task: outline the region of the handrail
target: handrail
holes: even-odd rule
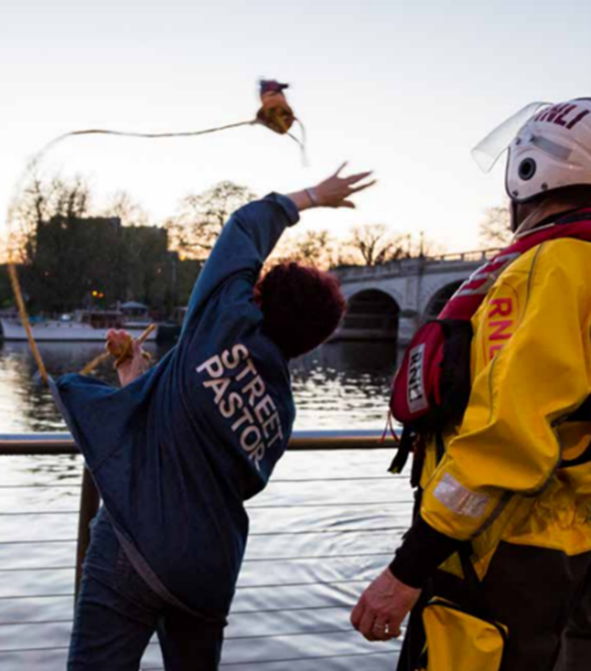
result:
[[[398,443],[389,436],[382,442],[382,432],[371,430],[358,430],[356,431],[297,431],[293,433],[289,445],[289,451],[299,451],[375,449],[390,449]],[[0,456],[49,455],[75,455],[80,453],[70,433],[31,433],[29,434],[0,434]]]

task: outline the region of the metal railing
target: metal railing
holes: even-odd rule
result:
[[[494,248],[489,248],[460,252],[448,252],[438,255],[429,256],[424,259],[428,262],[476,262],[489,260],[504,250],[504,248],[500,247],[492,247]]]
[[[378,432],[297,432],[292,439],[287,467],[274,476],[267,489],[247,507],[252,521],[249,544],[227,632],[222,665],[246,671],[262,668],[270,671],[354,668],[362,661],[364,671],[378,671],[393,668],[398,643],[381,644],[376,648],[367,643],[349,626],[348,613],[358,595],[378,569],[387,564],[410,517],[410,490],[402,477],[385,473],[390,458],[382,450],[391,448],[394,442],[380,443]],[[82,461],[71,456],[79,453],[67,434],[0,437],[0,457],[32,455],[68,460],[68,477],[50,478],[36,474],[19,483],[0,481],[0,520],[19,532],[13,537],[4,534],[0,540],[0,667],[7,671],[25,668],[63,669],[72,618],[74,588],[88,541],[88,524],[100,504],[90,477],[85,476],[81,484]],[[47,520],[69,518],[73,523],[78,515],[77,532],[51,537],[35,538],[33,533]],[[145,671],[163,668],[156,642],[151,642],[142,666]],[[67,492],[68,501],[79,495],[79,506],[63,508],[61,492]],[[53,505],[32,506],[30,501],[53,499]],[[2,549],[13,558],[7,565]]]
[[[343,282],[374,278],[380,278],[384,279],[388,277],[408,275],[426,272],[435,272],[440,265],[459,263],[464,264],[481,264],[497,255],[504,248],[487,248],[487,249],[459,252],[450,252],[438,255],[397,259],[381,264],[369,266],[338,267],[332,270]]]

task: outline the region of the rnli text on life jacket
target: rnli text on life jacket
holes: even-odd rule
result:
[[[489,303],[490,308],[487,314],[487,319],[486,326],[488,345],[488,357],[492,360],[497,352],[501,350],[506,341],[511,338],[515,329],[516,321],[514,299],[510,297],[493,298]]]
[[[408,379],[408,396],[407,400],[409,408],[413,413],[427,408],[427,402],[423,380],[424,370],[424,363],[425,345],[422,344],[411,350],[410,357]]]

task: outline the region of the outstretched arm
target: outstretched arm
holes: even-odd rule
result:
[[[263,264],[274,248],[286,227],[293,225],[299,220],[299,212],[308,209],[322,207],[338,208],[343,207],[351,208],[355,205],[349,198],[354,194],[370,186],[374,183],[360,184],[372,173],[366,172],[346,177],[340,175],[346,164],[342,164],[338,171],[314,187],[286,195],[272,194],[261,200],[247,204],[234,213],[224,228],[199,277],[193,290],[183,328],[183,334],[213,293],[223,284],[238,275],[254,287]]]

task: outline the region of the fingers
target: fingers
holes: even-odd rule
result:
[[[390,615],[382,613],[378,614],[376,610],[367,604],[365,598],[362,596],[353,610],[350,617],[350,621],[353,627],[358,631],[369,641],[388,641],[394,638],[398,638],[401,635],[400,624],[395,617],[393,622]]]
[[[349,185],[354,184],[368,177],[373,174],[373,171],[365,171],[367,172],[358,173],[343,179]]]
[[[148,354],[144,351],[140,342],[133,340],[129,346],[129,354],[122,359],[116,365],[121,385],[126,386],[135,380],[148,370],[149,366]]]
[[[373,180],[365,184],[360,185],[356,187],[350,187],[349,191],[350,195],[364,190],[376,184],[378,180]]]
[[[379,640],[383,641],[391,639],[389,627],[387,620],[380,618],[376,618],[373,625],[372,630],[372,634],[376,640]]]
[[[110,328],[106,334],[106,339],[110,341],[117,341],[122,342],[126,340],[126,339],[130,337],[129,333],[125,330],[121,329],[121,330]]]
[[[386,619],[382,618],[376,618],[373,627],[373,634],[376,640],[384,641],[388,641],[399,637],[401,633],[400,627],[398,625],[394,625]]]
[[[362,634],[369,641],[383,640],[381,637],[384,631],[384,627],[380,633],[379,626],[376,630],[377,619],[372,609],[366,606],[363,596],[362,596],[353,610],[350,619],[352,626]]]
[[[142,344],[135,339],[132,344],[131,353],[131,361],[135,371],[139,374],[143,372],[147,369],[148,365],[147,357],[150,356],[143,349]]]
[[[359,625],[358,630],[367,640],[372,641],[376,640],[376,637],[374,631],[375,616],[371,609],[367,608],[364,612]]]
[[[111,343],[112,344],[117,343],[120,339],[120,333],[119,331],[112,328],[107,331],[106,338],[107,343]]]
[[[360,185],[356,187],[348,187],[347,192],[345,198],[347,198],[354,194],[364,190],[374,185],[378,180],[374,180],[366,184]],[[355,202],[347,199],[340,202],[335,206],[339,208],[343,207],[355,210],[356,206]]]
[[[363,598],[360,598],[358,602],[354,608],[351,614],[350,619],[351,623],[356,630],[359,630],[359,625],[363,616],[364,611],[364,607]]]
[[[317,206],[336,208],[346,207],[353,210],[356,206],[350,196],[360,191],[367,189],[375,184],[377,180],[373,180],[366,183],[360,183],[369,178],[374,173],[371,171],[363,171],[347,177],[338,176],[348,163],[344,162],[339,168],[336,173],[327,179],[319,183],[314,189],[317,202],[313,203]]]
[[[369,641],[388,641],[394,638],[398,638],[401,634],[399,625],[391,625],[388,619],[382,616],[376,616],[374,612],[371,608],[366,608],[360,617],[354,621],[352,616],[351,621],[354,627]]]
[[[337,178],[342,171],[348,164],[348,161],[344,161],[334,174],[333,176]]]

